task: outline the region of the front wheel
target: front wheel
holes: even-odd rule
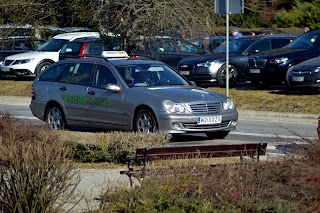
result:
[[[229,133],[229,131],[220,131],[216,132],[207,132],[205,133],[209,139],[222,139],[226,137]]]
[[[135,121],[135,131],[149,134],[149,133],[157,131],[158,129],[155,117],[154,116],[149,110],[145,109],[141,109],[137,114]]]
[[[65,129],[65,118],[63,112],[60,107],[56,106],[52,106],[48,108],[46,116],[46,120],[51,129],[56,130],[61,130]]]
[[[224,65],[218,70],[217,74],[217,78],[218,84],[221,88],[222,87],[226,86],[226,65]],[[238,73],[237,69],[233,65],[229,65],[229,86],[231,87],[235,85],[238,79]]]
[[[49,66],[53,63],[49,62],[43,62],[41,63],[40,63],[36,69],[36,75],[38,75],[43,71]]]

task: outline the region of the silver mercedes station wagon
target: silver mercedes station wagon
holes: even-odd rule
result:
[[[33,115],[47,122],[52,129],[57,130],[68,128],[94,128],[114,130],[135,131],[148,133],[158,131],[172,134],[195,133],[205,133],[210,139],[225,138],[229,132],[236,129],[238,114],[233,102],[225,95],[201,88],[194,85],[164,63],[159,61],[127,58],[123,59],[87,58],[80,59],[70,59],[56,62],[41,73],[34,80],[32,88],[32,100],[30,106]]]

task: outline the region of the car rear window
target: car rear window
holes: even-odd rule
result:
[[[78,54],[79,53],[81,48],[83,44],[84,43],[74,42],[70,42],[68,43],[61,49],[61,53],[76,54]]]

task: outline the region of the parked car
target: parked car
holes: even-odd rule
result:
[[[16,54],[26,52],[33,51],[35,50],[44,43],[47,41],[45,40],[44,40],[33,38],[29,36],[12,36],[8,37],[0,38],[0,65],[2,65],[5,58],[5,57]]]
[[[289,67],[286,78],[287,83],[288,81],[288,86],[292,89],[307,89],[317,91],[320,87],[320,57],[316,57],[302,62],[296,65]]]
[[[158,37],[149,39],[144,38],[139,41],[137,41],[135,45],[136,47],[130,52],[130,56],[137,57],[144,57],[152,59],[161,61],[169,65],[173,68],[176,69],[178,62],[183,58],[192,56],[197,55],[202,53],[201,48],[190,42],[185,40],[180,40],[169,37]]]
[[[249,64],[249,68],[248,77],[255,86],[259,87],[267,87],[273,85],[287,85],[287,81],[286,78],[288,69],[292,66],[300,63],[303,61],[316,57],[320,55],[320,31],[318,30],[316,31],[312,31],[302,34],[291,43],[280,49],[276,49],[265,53],[259,54],[249,58],[248,62]]]
[[[100,57],[102,52],[105,51],[121,50],[122,47],[120,37],[111,37],[97,38],[93,37],[91,38],[81,38],[70,41],[65,44],[62,48],[59,54],[59,60],[62,60],[68,58],[80,58],[98,56]]]
[[[9,77],[25,77],[23,78],[31,77],[33,78],[54,62],[58,61],[59,57],[59,52],[65,43],[69,42],[68,41],[83,37],[98,37],[101,35],[96,32],[76,32],[74,33],[70,33],[60,34],[52,38],[42,45],[35,51],[24,53],[17,54],[6,57],[0,71],[0,76]]]
[[[248,67],[248,56],[259,52],[266,51],[284,46],[293,40],[297,36],[285,34],[276,34],[278,35],[255,36],[245,36],[235,40],[231,40],[229,43],[229,85],[234,86],[240,78],[244,78]],[[179,62],[177,70],[188,79],[194,81],[198,85],[205,83],[216,82],[221,87],[225,86],[226,78],[226,43],[224,43],[215,49],[212,54],[207,54],[195,57],[191,57],[183,59]]]
[[[211,48],[210,49],[214,50],[216,48],[226,41],[226,36],[214,36],[212,37],[208,37],[209,42],[210,40],[210,44]],[[187,40],[191,42],[195,45],[199,47],[201,47],[201,43],[202,43],[204,39],[200,37],[190,37],[192,38],[187,38]]]
[[[57,130],[69,127],[102,128],[116,130],[130,130],[147,133],[157,131],[174,134],[193,133],[204,133],[210,138],[224,138],[228,133],[236,128],[238,113],[233,103],[229,98],[222,94],[196,87],[163,62],[152,60],[130,59],[105,60],[101,58],[64,59],[53,64],[35,78],[32,87],[32,100],[30,106],[33,115],[47,122],[51,128]]]

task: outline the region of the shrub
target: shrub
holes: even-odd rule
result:
[[[102,151],[101,147],[93,144],[83,144],[75,142],[65,142],[64,145],[72,149],[71,150],[69,157],[74,160],[78,162],[85,163],[90,163],[107,162],[111,162],[111,157],[109,153]]]
[[[163,133],[152,133],[148,134],[135,132],[111,132],[109,133],[101,134],[101,146],[103,151],[110,153],[113,162],[122,163],[126,163],[128,156],[134,156],[135,152],[137,148],[141,148],[155,146],[161,146],[170,141],[171,135]]]
[[[47,128],[36,128],[30,125],[21,125],[10,115],[3,112],[0,116],[0,208],[0,212],[59,212],[68,201],[72,198],[72,194],[75,188],[78,184],[79,180],[71,162],[67,161],[68,150],[62,144],[57,142],[57,139],[51,130]]]
[[[189,164],[165,162],[166,167],[160,167],[149,164],[148,174],[142,181],[140,186],[118,192],[107,193],[102,199],[101,210],[104,212],[318,212],[320,208],[319,204],[320,200],[320,178],[319,155],[320,151],[319,140],[315,141],[309,141],[310,144],[297,146],[297,152],[293,155],[287,154],[286,159],[273,159],[257,162],[244,160],[239,163],[232,163],[215,167],[212,167],[198,163],[196,159],[188,160]]]

